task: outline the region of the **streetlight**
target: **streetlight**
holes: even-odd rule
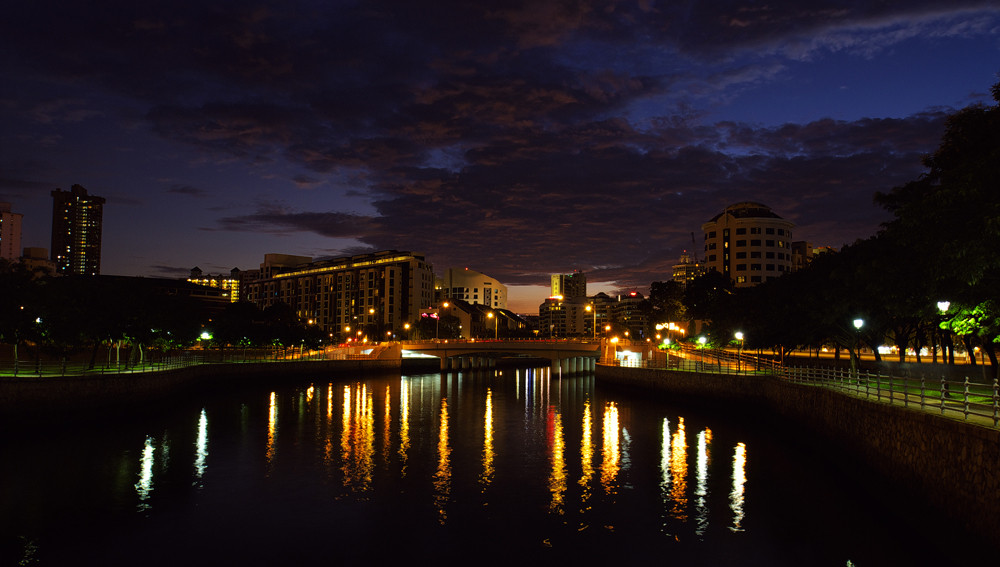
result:
[[[953,348],[950,348],[950,334],[943,336],[942,339],[942,360],[944,364],[953,363]],[[950,305],[950,301],[945,300],[943,301],[938,301],[937,306],[940,312],[941,320],[939,323],[939,328],[944,331],[943,323]]]
[[[852,352],[852,372],[857,378],[860,359],[860,333],[861,329],[864,325],[864,320],[860,318],[853,319],[853,325],[856,330],[856,339],[854,352]]]
[[[492,311],[487,314],[487,318],[492,319],[494,320],[495,334],[495,340],[499,339],[498,338],[498,319],[494,314]]]
[[[596,308],[593,304],[589,304],[584,308],[588,312],[593,312],[593,326],[592,324],[593,337],[596,341]]]
[[[439,332],[441,313],[439,308],[437,313],[436,322],[436,334],[435,338],[439,340]],[[449,308],[449,302],[445,302],[442,304],[442,308]]]
[[[740,372],[742,368],[742,362],[741,358],[744,335],[741,331],[737,331],[734,336],[738,342],[738,356],[737,360],[738,368],[738,372]]]

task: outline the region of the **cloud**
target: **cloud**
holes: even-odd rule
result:
[[[208,195],[208,191],[189,185],[179,185],[175,184],[166,190],[167,193],[186,195],[198,198],[203,198]]]

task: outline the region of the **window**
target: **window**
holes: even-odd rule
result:
[[[710,231],[707,236],[707,238],[716,238],[717,233],[715,232],[717,231]]]
[[[777,234],[783,236],[785,235],[785,231],[786,230],[778,228],[780,229],[777,229]]]
[[[736,280],[736,283],[746,283],[746,276],[738,276]]]
[[[739,247],[745,247],[747,242],[746,240],[737,240],[736,242],[736,246]]]
[[[766,264],[766,270],[769,271],[775,271],[775,264]]]
[[[750,264],[750,270],[753,271],[761,271],[761,264]]]
[[[739,235],[744,235],[747,233],[747,229],[745,228],[737,228],[736,230],[736,234]]]
[[[769,235],[771,235],[775,234],[775,229],[769,227],[765,229],[765,233]]]
[[[759,227],[751,227],[750,230],[750,234],[761,234],[761,228]]]
[[[745,271],[746,269],[746,264],[736,264],[736,267],[735,267],[737,271]]]
[[[761,252],[757,251],[755,251],[750,253],[750,257],[753,258],[761,258]]]
[[[766,246],[770,247],[774,247],[775,245],[775,240],[766,240]]]
[[[717,249],[716,248],[717,246],[715,242],[713,242],[708,245],[708,249],[711,250]]]
[[[746,257],[746,252],[737,252],[736,254],[736,258],[739,259],[745,259]]]
[[[761,246],[761,240],[758,239],[754,239],[750,241],[750,245],[753,246]]]
[[[716,255],[713,254],[708,256],[708,261],[711,262],[716,261]]]
[[[773,259],[775,258],[775,254],[776,253],[768,251],[770,252],[766,252],[765,256],[769,259]]]
[[[751,283],[757,283],[761,282],[761,276],[751,276]]]

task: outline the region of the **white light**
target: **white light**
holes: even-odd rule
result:
[[[857,318],[859,319],[854,319],[853,324],[855,328],[859,330],[863,327],[864,323],[863,319]]]

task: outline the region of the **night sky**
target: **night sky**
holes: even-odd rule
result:
[[[836,247],[873,235],[888,215],[872,203],[872,196],[920,176],[920,158],[938,145],[947,113],[984,101],[1000,70],[1000,2],[774,0],[769,2],[404,0],[396,1],[132,1],[124,2],[7,2],[0,23],[0,198],[24,215],[23,245],[50,248],[51,191],[78,183],[105,199],[102,273],[184,278],[195,265],[210,273],[256,268],[268,252],[324,257],[387,249],[422,251],[440,274],[447,267],[470,267],[511,285],[511,309],[532,313],[548,294],[548,274],[584,270],[591,289],[645,289],[651,281],[670,279],[670,266],[701,237],[699,226],[732,202],[760,201],[797,225],[793,238]]]

